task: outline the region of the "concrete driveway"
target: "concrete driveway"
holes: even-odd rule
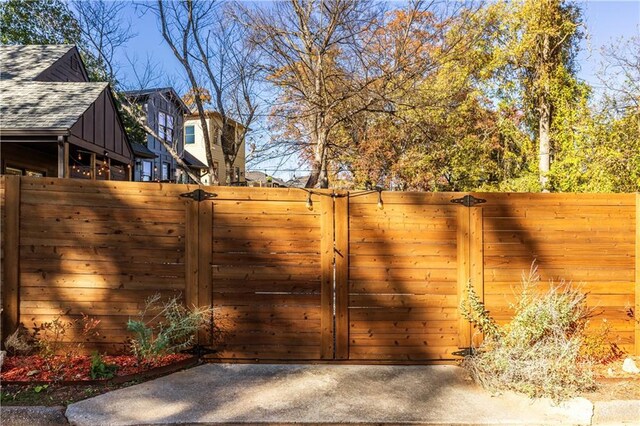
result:
[[[379,366],[207,364],[138,385],[122,389],[73,404],[67,408],[66,415],[71,424],[80,425],[198,424],[235,423],[313,423],[472,424],[590,424],[594,405],[581,397],[556,408],[547,400],[534,401],[510,392],[495,398],[467,380],[463,370],[454,366]]]

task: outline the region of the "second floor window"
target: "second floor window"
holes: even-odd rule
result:
[[[191,125],[185,127],[185,144],[194,144],[195,142],[195,127]]]
[[[173,142],[173,134],[174,120],[173,116],[167,114],[163,112],[158,112],[158,136],[162,139],[168,142]]]

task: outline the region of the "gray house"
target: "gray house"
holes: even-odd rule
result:
[[[130,102],[135,103],[141,106],[146,115],[146,122],[156,133],[161,138],[177,152],[180,157],[184,158],[183,116],[190,111],[172,87],[166,87],[124,92]],[[133,175],[134,181],[158,181],[184,183],[188,181],[187,175],[179,166],[175,160],[161,142],[152,136],[147,135],[146,145],[134,144],[135,165]]]

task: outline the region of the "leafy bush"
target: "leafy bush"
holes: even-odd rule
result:
[[[189,348],[194,343],[196,334],[199,330],[211,325],[213,312],[212,308],[199,308],[187,309],[180,301],[178,297],[171,298],[165,302],[160,302],[161,296],[157,294],[146,300],[144,309],[139,313],[138,319],[129,319],[127,326],[128,330],[134,332],[134,336],[131,340],[131,350],[138,360],[151,360],[161,355],[174,353]],[[150,319],[149,313],[154,314]]]
[[[538,292],[539,278],[534,267],[528,277],[523,277],[522,290],[518,300],[512,307],[515,315],[508,325],[500,326],[492,319],[470,284],[467,289],[469,298],[461,304],[462,314],[485,334],[485,339],[473,356],[465,358],[463,364],[470,372],[473,378],[485,387],[494,391],[512,390],[524,393],[532,397],[549,397],[556,401],[571,397],[579,392],[591,389],[595,386],[591,359],[580,354],[585,340],[587,323],[593,313],[586,305],[586,294],[568,284],[551,285],[547,292]]]
[[[110,365],[105,363],[102,358],[98,352],[93,352],[92,354],[90,372],[90,377],[95,380],[98,379],[109,379],[114,377],[117,371],[118,367],[117,365]]]

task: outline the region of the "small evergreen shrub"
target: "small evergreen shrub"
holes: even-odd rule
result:
[[[567,283],[552,284],[548,291],[538,292],[539,277],[533,267],[528,277],[523,276],[522,289],[517,301],[512,307],[515,315],[509,324],[500,327],[490,316],[471,285],[467,287],[468,297],[461,305],[462,314],[484,334],[484,341],[473,355],[464,359],[463,366],[469,371],[476,382],[493,391],[512,390],[524,393],[532,397],[551,397],[555,402],[568,398],[582,391],[593,389],[595,385],[592,360],[582,354],[586,333],[586,327],[593,313],[586,305],[586,294]]]
[[[181,303],[179,297],[173,297],[162,303],[160,295],[157,294],[146,300],[144,309],[140,312],[137,319],[129,319],[127,325],[128,330],[133,332],[134,336],[131,340],[131,351],[137,357],[139,361],[150,360],[166,354],[175,353],[188,348],[193,345],[197,332],[212,325],[213,308],[198,308],[188,309]]]

